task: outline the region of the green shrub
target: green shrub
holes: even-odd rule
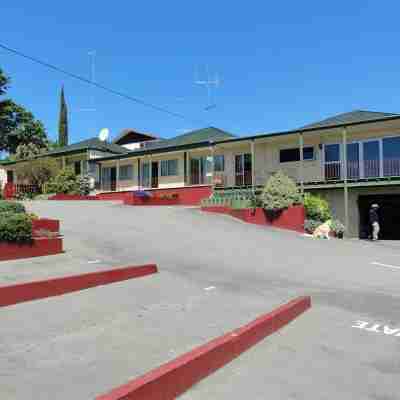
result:
[[[329,204],[326,200],[318,196],[310,194],[306,194],[304,199],[304,203],[306,214],[307,219],[318,220],[324,222],[328,220],[332,217],[330,209]]]
[[[59,170],[58,164],[56,160],[51,158],[40,158],[28,161],[17,164],[16,170],[16,174],[19,180],[27,184],[32,185],[37,189],[33,192],[42,191],[42,186],[50,180],[55,177]]]
[[[0,201],[0,214],[7,213],[25,213],[26,211],[24,205],[20,203],[12,201]]]
[[[302,203],[302,197],[295,182],[284,173],[280,171],[270,177],[267,182],[260,197],[262,202],[263,207],[265,210],[274,212],[282,210],[294,205]]]
[[[50,180],[45,186],[45,193],[69,194],[79,194],[79,185],[77,177],[74,172],[74,171],[71,167],[67,167],[67,168],[60,170],[55,177]]]
[[[0,242],[9,242],[24,243],[32,241],[32,221],[29,215],[22,213],[5,212],[1,215],[0,222]]]

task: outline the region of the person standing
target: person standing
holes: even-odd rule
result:
[[[376,242],[379,238],[380,226],[379,221],[379,217],[378,213],[379,205],[377,204],[372,204],[369,213],[369,221],[371,226],[372,234],[372,240]]]

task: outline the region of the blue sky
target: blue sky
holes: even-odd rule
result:
[[[359,1],[251,2],[213,1],[191,2],[171,1],[121,2],[78,1],[58,2],[43,0],[39,2],[7,2],[1,5],[2,23],[0,42],[78,74],[90,77],[89,50],[96,50],[96,78],[99,83],[185,115],[189,120],[181,120],[146,108],[61,75],[6,52],[0,49],[0,67],[13,79],[10,94],[15,100],[29,108],[44,122],[50,137],[56,138],[60,87],[64,83],[69,112],[71,141],[94,137],[102,127],[109,127],[114,137],[122,128],[131,127],[169,138],[187,130],[212,125],[240,135],[294,128],[337,113],[358,109],[394,112],[400,112],[397,87],[400,82],[400,66],[398,17],[400,4],[393,1]],[[208,101],[205,88],[193,83],[196,68],[204,71],[206,65],[220,76],[221,85],[214,93],[216,108],[204,111]],[[91,97],[94,93],[96,112],[81,111],[91,107]]]

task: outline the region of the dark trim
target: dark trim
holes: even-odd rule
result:
[[[129,158],[146,155],[147,154],[160,154],[177,151],[182,151],[197,148],[205,147],[209,147],[209,146],[221,142],[211,142],[207,141],[205,142],[194,143],[190,144],[177,146],[173,146],[155,149],[151,149],[138,151],[128,152],[130,153],[123,154],[116,156],[111,156],[97,159],[97,161],[104,161],[120,159]]]
[[[297,134],[311,132],[319,131],[328,130],[336,128],[343,128],[373,123],[379,122],[383,122],[400,119],[400,115],[395,115],[397,116],[393,116],[363,121],[359,121],[348,123],[344,123],[333,125],[326,126],[322,127],[304,128],[293,130],[269,133],[265,134],[261,134],[233,139],[223,140],[215,144],[220,144],[234,142],[239,141],[254,140],[262,138],[266,138],[280,136]]]
[[[243,137],[215,141],[206,141],[184,145],[167,147],[156,149],[151,149],[131,152],[124,154],[96,159],[99,161],[104,161],[116,159],[130,158],[147,154],[159,154],[176,151],[182,151],[197,148],[206,147],[238,142],[249,141],[266,138],[304,133],[331,130],[331,129],[348,127],[395,120],[400,120],[400,115],[381,118],[364,121],[360,121],[331,125],[323,127],[305,128],[293,130],[269,133]]]

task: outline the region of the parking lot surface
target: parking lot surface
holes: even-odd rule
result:
[[[59,218],[65,239],[65,254],[34,259],[0,263],[0,281],[2,285],[123,266],[157,263],[161,273],[156,275],[0,309],[0,323],[2,327],[0,393],[1,399],[87,399],[103,393],[209,340],[241,325],[297,296],[310,295],[313,303],[312,309],[212,376],[201,382],[180,398],[187,399],[264,399],[268,397],[279,399],[397,399],[400,364],[397,356],[400,345],[400,309],[399,302],[400,252],[395,245],[343,240],[314,240],[295,233],[246,224],[226,216],[202,213],[198,209],[173,207],[131,207],[112,202],[31,202],[27,207],[41,216]]]

